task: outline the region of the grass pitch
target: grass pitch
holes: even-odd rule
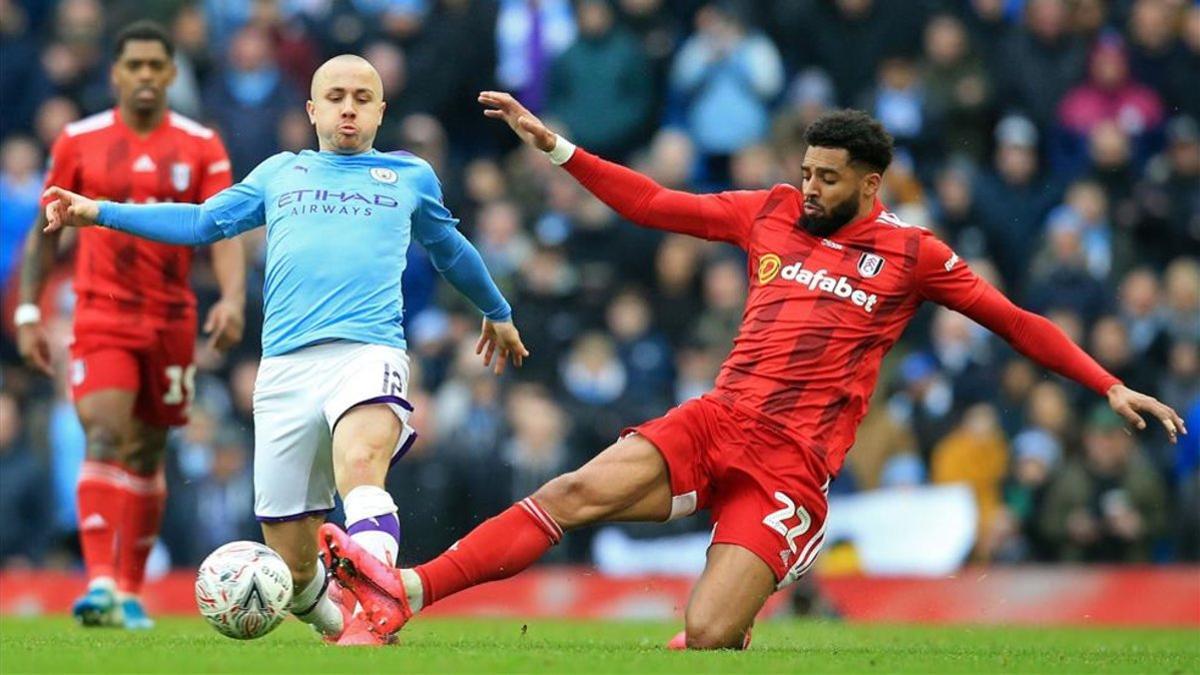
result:
[[[263,672],[268,673],[383,673],[401,675],[432,672],[611,673],[890,673],[1200,673],[1200,630],[1148,630],[874,626],[804,621],[765,621],[755,629],[753,647],[746,653],[667,652],[662,645],[679,629],[679,623],[418,619],[403,631],[401,645],[379,649],[340,649],[321,644],[306,626],[291,620],[260,641],[240,642],[224,638],[197,619],[164,619],[153,632],[130,633],[115,629],[82,629],[65,618],[15,619],[0,619],[0,673],[50,672],[153,673]]]

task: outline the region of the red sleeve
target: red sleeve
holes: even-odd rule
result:
[[[213,195],[232,185],[231,165],[225,148],[219,136],[215,132],[211,138],[204,140],[201,167],[202,174],[200,184],[199,201],[203,202]]]
[[[931,234],[923,234],[918,254],[916,277],[917,288],[923,297],[960,312],[1003,338],[1015,349],[1041,366],[1082,384],[1103,397],[1112,385],[1122,383],[1069,339],[1066,334],[1048,319],[1020,308],[987,282],[978,276],[947,246]]]
[[[572,158],[562,166],[594,195],[625,218],[642,226],[685,234],[705,239],[732,243],[744,249],[748,248],[750,230],[755,217],[767,199],[769,191],[735,191],[701,195],[666,189],[649,178],[634,171],[591,154],[577,147]]]
[[[73,138],[64,132],[59,135],[51,149],[43,191],[52,186],[60,187],[73,192],[80,192],[80,163],[78,154],[75,149],[75,143]],[[42,197],[40,205],[44,208],[49,200]]]

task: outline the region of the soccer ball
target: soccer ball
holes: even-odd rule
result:
[[[293,587],[290,570],[282,558],[268,547],[252,541],[237,541],[223,545],[208,556],[200,566],[195,583],[195,596],[200,613],[219,632],[228,637],[243,640],[260,638],[273,630],[286,616],[292,599]]]

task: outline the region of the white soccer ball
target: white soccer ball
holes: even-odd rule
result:
[[[292,578],[288,566],[278,554],[264,545],[249,541],[237,541],[223,545],[208,556],[200,566],[195,583],[195,595],[199,611],[214,628],[225,636],[243,640],[260,638],[270,632],[282,622],[288,612],[293,594]]]

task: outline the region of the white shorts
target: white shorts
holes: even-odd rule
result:
[[[253,396],[255,432],[254,477],[256,518],[261,522],[282,522],[333,510],[336,489],[332,453],[332,433],[341,417],[355,405],[385,403],[395,412],[403,427],[392,458],[393,464],[410,448],[417,435],[408,423],[413,406],[406,400],[410,361],[403,348],[339,341],[312,346],[281,356],[262,359]]]

